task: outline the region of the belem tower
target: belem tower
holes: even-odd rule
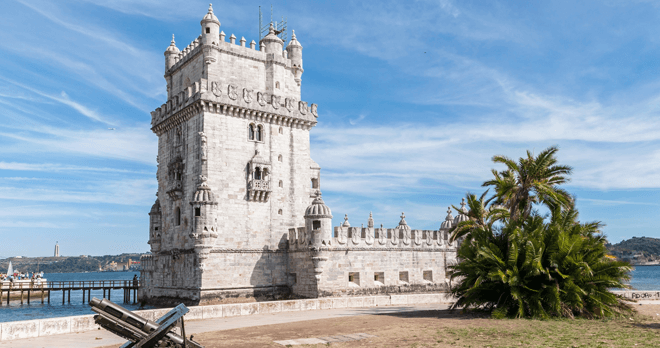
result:
[[[176,303],[201,304],[239,296],[266,298],[343,296],[388,293],[444,291],[447,287],[446,267],[456,260],[456,244],[449,244],[448,233],[452,225],[467,219],[465,207],[454,218],[450,211],[438,230],[412,230],[403,216],[395,228],[376,227],[370,215],[366,227],[350,227],[347,216],[340,226],[332,227],[332,211],[322,200],[320,167],[310,156],[310,132],[319,118],[317,105],[301,100],[303,66],[302,47],[294,32],[286,45],[273,29],[258,44],[224,34],[218,19],[210,8],[201,21],[201,35],[181,51],[176,47],[174,38],[164,54],[168,101],[152,112],[152,130],[158,137],[157,199],[150,211],[149,242],[152,254],[142,258],[142,280],[141,299],[149,303],[168,304]]]

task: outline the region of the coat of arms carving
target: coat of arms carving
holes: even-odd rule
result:
[[[217,97],[221,97],[222,95],[220,84],[217,82],[212,82],[211,86],[211,90],[213,94]]]
[[[243,88],[243,98],[246,103],[251,103],[253,99],[252,95],[253,91],[252,89]]]
[[[237,86],[233,84],[229,84],[228,87],[228,97],[233,100],[236,100],[238,96],[237,91]]]

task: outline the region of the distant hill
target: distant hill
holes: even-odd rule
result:
[[[608,244],[606,245],[611,254],[619,259],[631,261],[632,263],[637,264],[656,263],[660,262],[660,239],[648,237],[632,237],[631,239],[625,240],[615,244]]]
[[[126,267],[137,269],[140,259],[141,253],[130,253],[118,255],[92,256],[62,257],[22,257],[18,258],[14,257],[0,259],[0,273],[5,273],[11,260],[14,270],[31,273],[41,271],[45,273],[64,273],[87,272],[95,272],[100,270],[122,270]],[[129,259],[131,263],[129,266]]]

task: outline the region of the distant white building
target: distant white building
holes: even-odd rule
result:
[[[60,255],[59,250],[59,246],[57,241],[55,246],[54,253],[54,257],[59,257]]]

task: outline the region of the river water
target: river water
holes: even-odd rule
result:
[[[51,304],[41,304],[40,299],[32,301],[30,305],[25,303],[21,306],[20,301],[11,301],[8,307],[5,301],[0,307],[0,322],[16,321],[79,315],[94,314],[87,303],[82,304],[82,291],[71,291],[71,303],[62,304],[62,293],[56,291],[51,293]],[[131,280],[136,273],[139,277],[139,272],[92,272],[90,273],[53,273],[43,275],[47,280],[52,281]],[[660,265],[652,266],[636,266],[632,273],[630,284],[635,290],[660,290]],[[122,303],[123,295],[123,290],[115,290],[112,297],[118,304],[129,310],[139,309],[139,305],[127,304]],[[103,298],[102,290],[91,292],[92,297]]]

